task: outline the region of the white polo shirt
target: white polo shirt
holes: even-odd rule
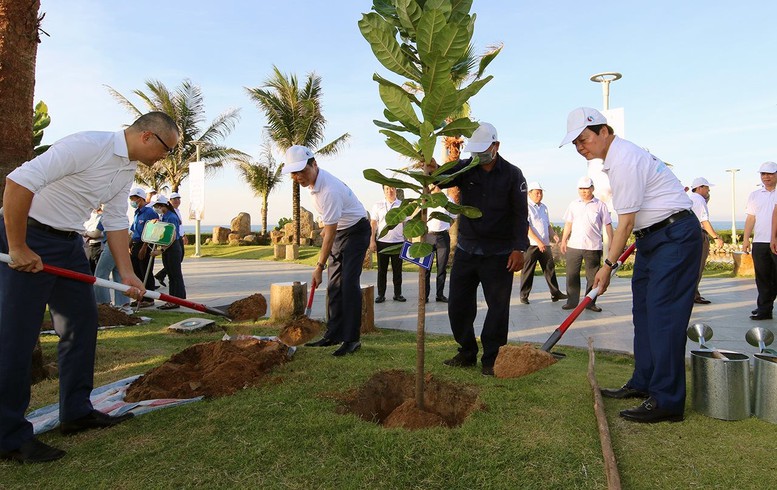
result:
[[[372,208],[370,214],[371,219],[377,222],[377,233],[376,240],[385,243],[399,243],[404,241],[403,230],[403,223],[399,224],[391,230],[384,236],[380,237],[381,231],[387,226],[386,217],[388,211],[401,205],[401,200],[398,199],[391,203],[388,203],[385,199],[376,203]]]
[[[691,209],[692,202],[685,192],[684,187],[667,166],[660,160],[647,151],[628,141],[616,136],[609,147],[602,169],[608,176],[611,184],[613,209],[619,214],[636,213],[635,217],[634,230],[640,230],[663,220],[679,211]]]
[[[751,193],[748,198],[745,210],[746,214],[750,215],[755,217],[755,221],[753,235],[753,243],[770,243],[771,231],[772,215],[777,199],[777,191],[767,191],[764,187],[760,187]]]
[[[104,204],[102,221],[105,231],[127,230],[129,225],[126,212],[128,195],[135,176],[137,162],[129,160],[126,139],[123,131],[113,132],[82,132],[67,136],[57,141],[45,152],[17,168],[9,174],[8,178],[34,193],[29,216],[40,222],[60,230],[84,233],[84,223],[90,216],[92,210]]]
[[[603,244],[602,234],[605,226],[612,223],[609,211],[606,205],[595,196],[589,201],[585,201],[578,199],[570,203],[564,215],[565,222],[571,223],[571,233],[567,240],[567,246],[571,248],[585,250],[603,250]]]
[[[537,237],[539,237],[544,245],[550,245],[549,227],[550,225],[549,216],[549,212],[547,206],[543,203],[536,204],[530,199],[528,199],[528,217],[529,227]],[[529,234],[530,245],[535,246],[540,245]]]
[[[309,187],[315,208],[321,217],[324,225],[338,224],[336,230],[344,230],[354,225],[361,219],[367,216],[366,210],[348,186],[328,172],[319,167],[315,184]]]
[[[699,194],[694,192],[690,192],[689,196],[692,202],[692,210],[697,217],[700,222],[709,221],[709,215],[707,202],[705,198]]]
[[[445,221],[434,218],[430,218],[427,223],[427,227],[429,232],[439,232],[446,231],[450,229],[451,224]],[[437,213],[444,214],[451,217],[455,217],[456,215],[449,212],[443,207],[437,207],[433,208],[428,208],[428,216],[431,216],[432,213]]]

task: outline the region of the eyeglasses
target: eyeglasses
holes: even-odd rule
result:
[[[160,136],[153,132],[151,132],[163,146],[166,150],[168,154],[172,154],[174,152],[174,148],[169,147],[160,137]]]

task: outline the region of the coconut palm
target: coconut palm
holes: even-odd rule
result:
[[[272,152],[272,146],[268,136],[265,134],[261,148],[258,163],[248,162],[242,162],[237,166],[243,178],[249,185],[256,195],[262,199],[261,217],[262,223],[262,234],[267,235],[267,225],[268,195],[281,181],[281,171],[282,167],[278,166]]]
[[[230,109],[220,114],[204,128],[205,118],[204,98],[199,87],[186,78],[174,91],[170,91],[162,82],[155,80],[146,80],[147,93],[141,90],[134,90],[133,93],[142,100],[146,107],[145,111],[141,110],[126,97],[111,87],[107,87],[112,96],[121,104],[137,117],[148,111],[162,111],[172,117],[178,125],[181,132],[181,137],[178,144],[168,156],[151,167],[139,166],[136,181],[140,184],[158,189],[168,182],[172,192],[178,192],[181,184],[189,174],[189,163],[197,160],[196,141],[200,146],[200,160],[204,162],[206,175],[222,168],[225,163],[238,163],[250,161],[250,156],[236,149],[225,146],[222,142],[234,129],[239,117],[239,109]]]
[[[300,86],[296,75],[285,76],[277,67],[273,65],[273,74],[265,81],[263,86],[256,88],[245,88],[249,96],[264,114],[267,120],[267,130],[270,138],[282,152],[295,145],[302,145],[321,155],[334,155],[340,151],[350,136],[345,133],[329,143],[322,145],[326,123],[321,108],[321,78],[313,73],[309,73],[304,80],[304,85]],[[299,184],[293,182],[293,217],[295,224],[295,242],[299,245],[300,235],[300,191]]]

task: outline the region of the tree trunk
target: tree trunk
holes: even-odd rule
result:
[[[266,236],[267,234],[267,225],[268,203],[268,194],[269,193],[265,192],[262,197],[263,200],[261,212],[262,230],[262,234]]]
[[[295,180],[293,183],[293,218],[295,230],[294,244],[299,245],[300,243],[300,232],[301,228],[300,217],[300,186]]]
[[[35,69],[38,41],[38,13],[40,6],[40,0],[0,0],[0,109],[0,179],[0,207],[7,174],[21,164],[33,157],[33,128]]]

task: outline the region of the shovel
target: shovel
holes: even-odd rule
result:
[[[314,295],[315,291],[317,287],[315,280],[313,280],[311,284],[311,290],[309,296],[308,302],[305,311],[305,316],[309,318],[311,314]]]
[[[540,349],[549,353],[573,322],[582,312],[599,294],[599,288],[597,287],[591,290],[583,299],[572,312],[553,333],[543,345]],[[612,269],[611,274],[613,276],[635,249],[635,244],[632,244],[618,259]]]
[[[55,275],[95,285],[112,289],[126,293],[130,288],[130,286],[74,271],[54,266],[44,265],[42,271]],[[198,311],[224,317],[231,321],[228,315],[223,311],[163,293],[159,293],[155,291],[147,291],[143,296],[176,304]],[[0,253],[0,262],[10,263],[10,257],[8,254]]]

